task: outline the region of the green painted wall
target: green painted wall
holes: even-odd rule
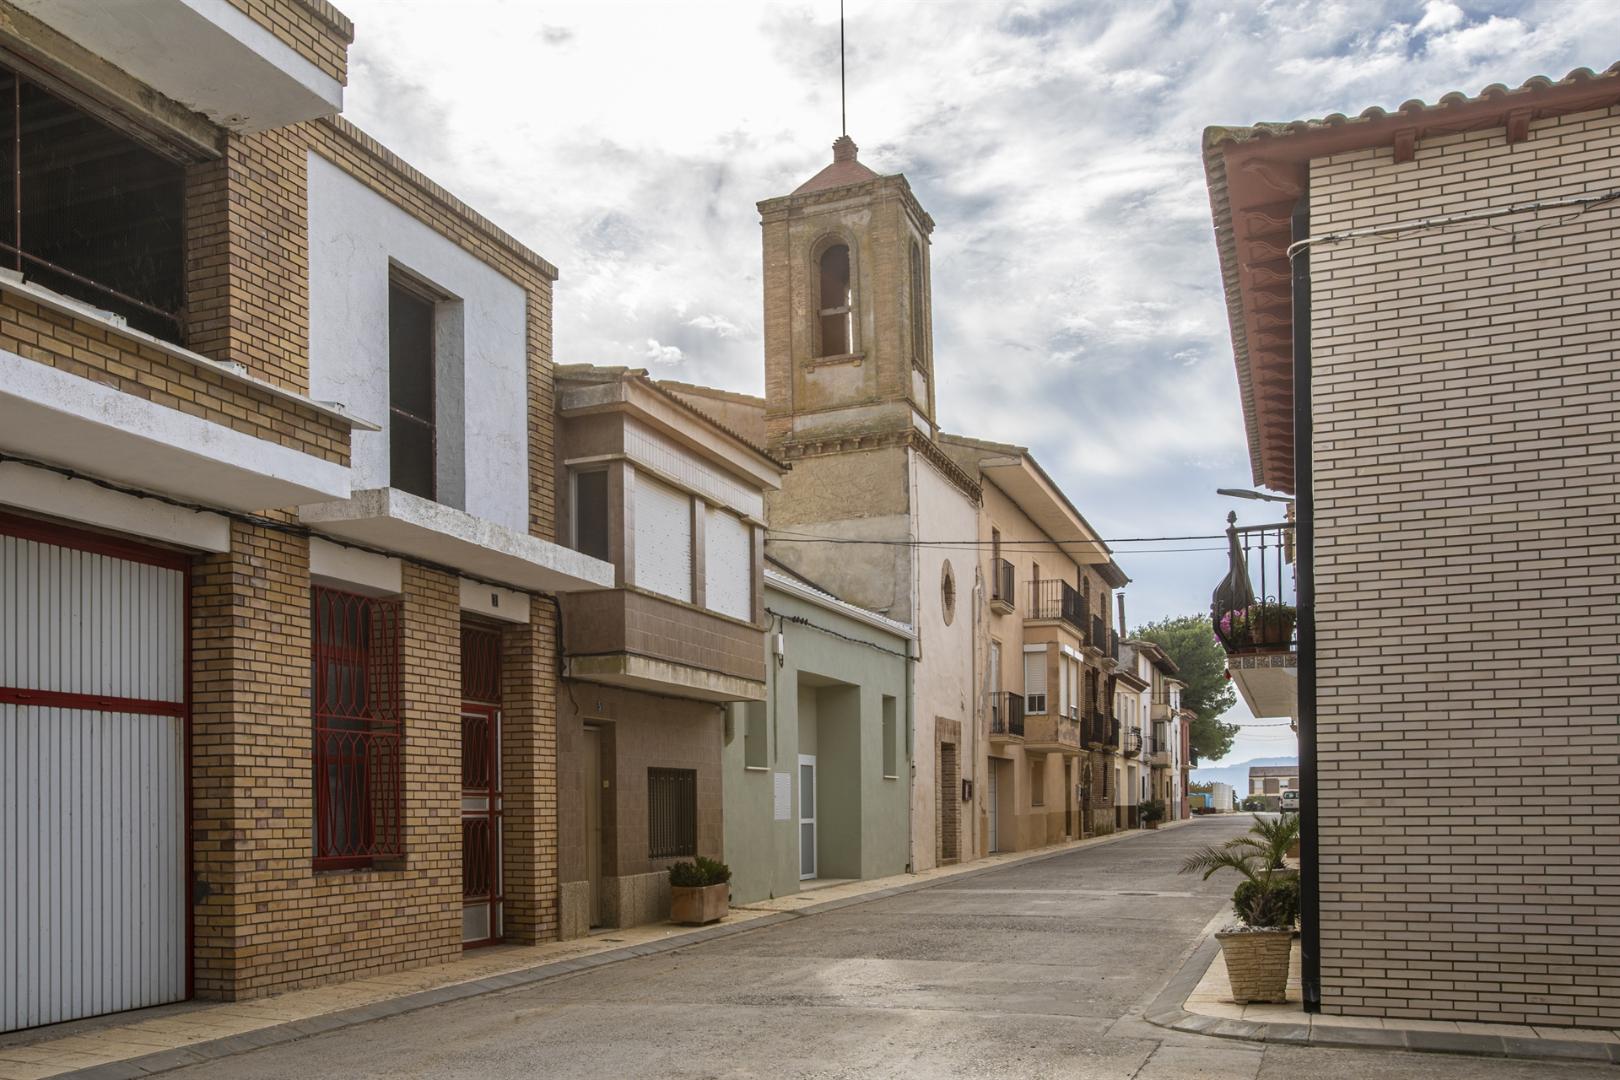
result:
[[[773,630],[767,641],[767,703],[733,706],[728,710],[723,763],[724,859],[733,869],[732,898],[736,905],[800,891],[799,755],[817,758],[817,872],[821,878],[871,878],[903,873],[908,865],[910,760],[907,640],[766,584],[766,606],[772,613]],[[892,698],[895,778],[884,777],[884,696]],[[788,777],[790,800],[787,820],[774,820],[774,791],[778,772]],[[769,649],[776,629],[784,633],[785,649],[780,665]],[[793,622],[794,617],[809,620],[813,627]]]

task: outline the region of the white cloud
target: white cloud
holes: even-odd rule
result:
[[[680,363],[684,358],[683,351],[679,347],[671,345],[663,345],[656,339],[649,338],[646,342],[646,347],[643,358],[650,363],[661,365],[671,365]]]
[[[946,429],[1030,445],[1094,525],[1112,537],[1216,532],[1228,507],[1212,488],[1248,484],[1249,470],[1199,151],[1204,126],[1357,112],[1581,67],[1605,68],[1620,37],[1620,6],[1608,0],[1528,0],[1474,16],[1450,0],[1204,0],[1024,1],[1010,8],[958,0],[902,4],[857,0],[849,4],[849,127],[873,169],[904,172],[937,224],[932,252],[938,405]],[[681,378],[756,393],[763,387],[758,201],[787,192],[827,163],[839,119],[836,5],[713,0],[692,4],[587,0],[530,5],[465,0],[448,20],[441,0],[340,0],[357,27],[347,98],[351,118],[560,267],[554,314],[557,360],[680,365]],[[1224,569],[1221,551],[1162,552],[1126,545],[1133,622],[1202,608]]]
[[[1465,16],[1461,8],[1448,0],[1428,0],[1425,6],[1424,13],[1414,29],[1419,33],[1450,30],[1463,21]]]

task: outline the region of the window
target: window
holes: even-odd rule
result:
[[[705,565],[705,604],[710,610],[744,621],[751,621],[753,613],[754,543],[752,526],[737,516],[718,507],[710,506],[706,510],[706,521],[704,539]]]
[[[768,769],[768,743],[766,706],[764,702],[747,702],[740,706],[744,717],[744,760],[745,768],[754,769]]]
[[[943,622],[948,626],[952,624],[954,618],[957,595],[956,583],[952,566],[948,559],[943,562],[941,577],[941,597]]]
[[[883,775],[885,779],[898,779],[898,724],[896,698],[884,694],[882,698],[882,761]]]
[[[400,611],[399,603],[317,587],[312,592],[313,772],[316,817],[314,863],[316,869],[365,867],[380,859],[403,855]]]
[[[817,356],[841,356],[853,352],[853,316],[850,253],[846,245],[838,244],[828,248],[821,256],[818,264],[820,288],[819,323],[820,345]]]
[[[926,370],[926,314],[924,304],[923,262],[919,243],[914,240],[911,245],[910,310],[913,361],[916,366]]]
[[[173,342],[182,343],[185,262],[184,239],[184,167],[0,64],[0,262],[44,287],[124,317],[130,326]]]
[[[696,854],[696,770],[648,768],[648,830],[650,858],[690,857]]]
[[[390,486],[427,499],[435,499],[436,485],[434,303],[394,279],[389,286],[390,456]]]
[[[634,479],[634,585],[682,601],[691,602],[693,581],[693,532],[692,499],[685,493],[639,474]]]
[[[1046,648],[1038,647],[1024,653],[1026,713],[1041,714],[1046,713]]]
[[[1031,794],[1031,806],[1044,806],[1045,757],[1037,756],[1031,762],[1030,772]]]
[[[582,553],[601,560],[609,559],[609,539],[608,474],[605,469],[588,470],[573,473],[573,508],[574,548]]]

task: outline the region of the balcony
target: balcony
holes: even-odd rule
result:
[[[1080,722],[1053,714],[1029,715],[1024,720],[1024,744],[1027,750],[1042,752],[1053,752],[1078,754],[1082,747]]]
[[[1155,749],[1148,757],[1149,764],[1153,768],[1169,768],[1171,765],[1170,754],[1167,749]]]
[[[990,603],[992,609],[1002,614],[1012,614],[1015,610],[1015,571],[1013,565],[1007,560],[998,558],[991,561],[991,576]]]
[[[765,645],[763,628],[644,591],[629,588],[561,594],[565,675],[570,678],[671,696],[716,702],[765,700]]]
[[[1137,757],[1141,754],[1143,747],[1143,739],[1141,731],[1135,728],[1129,728],[1124,731],[1124,739],[1121,752],[1124,757],[1130,758]]]
[[[1029,600],[1027,617],[1034,621],[1061,621],[1073,628],[1082,641],[1086,642],[1089,629],[1085,609],[1084,597],[1067,583],[1056,579],[1034,580],[1028,583]]]
[[[1228,669],[1241,696],[1257,718],[1285,716],[1297,720],[1298,705],[1293,563],[1294,527],[1291,522],[1239,527],[1234,513],[1228,515],[1229,572],[1212,593],[1211,617],[1214,633],[1228,654]]]
[[[248,134],[341,112],[343,85],[331,58],[344,56],[353,30],[340,15],[322,16],[306,5],[288,4],[292,36],[306,45],[294,48],[246,12],[247,5],[179,0],[122,0],[112,4],[79,0],[20,0],[20,6],[31,16],[169,98],[223,126]]]
[[[1089,618],[1089,636],[1087,640],[1087,645],[1100,655],[1106,656],[1108,643],[1108,629],[1104,620],[1100,615],[1091,614]]]
[[[1024,695],[1011,692],[997,692],[991,694],[991,718],[990,735],[992,742],[1008,742],[1015,739],[1022,740],[1025,733]]]

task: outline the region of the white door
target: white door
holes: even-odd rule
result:
[[[999,776],[1000,770],[996,761],[992,760],[989,764],[989,790],[988,794],[989,812],[989,853],[999,852]]]
[[[815,756],[799,755],[799,808],[800,880],[812,879],[817,876],[816,843],[816,760]]]
[[[186,996],[185,798],[187,585],[184,558],[27,522],[0,520],[0,1032],[180,1000]]]

